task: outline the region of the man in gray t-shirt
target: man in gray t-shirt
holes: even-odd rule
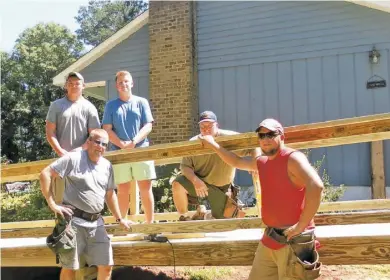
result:
[[[53,102],[50,106],[46,119],[46,137],[48,142],[60,158],[68,152],[77,150],[82,148],[86,141],[90,132],[96,128],[100,128],[100,123],[97,110],[94,105],[82,96],[82,91],[84,87],[84,80],[80,73],[74,72],[70,72],[66,79],[66,85],[67,92],[66,96]],[[55,198],[57,202],[61,202],[64,189],[64,182],[59,178],[53,180]]]
[[[96,107],[82,96],[82,91],[84,87],[84,80],[80,73],[72,72],[68,74],[66,81],[66,86],[67,92],[66,96],[53,102],[50,106],[46,119],[46,136],[47,140],[58,156],[62,156],[68,152],[81,147],[87,139],[89,132],[96,128],[100,128],[100,123]]]
[[[129,228],[129,222],[121,217],[117,197],[115,192],[116,186],[114,182],[112,164],[102,156],[108,146],[108,133],[102,129],[96,129],[91,132],[86,144],[86,150],[77,151],[67,154],[48,166],[42,171],[40,176],[41,190],[51,210],[58,215],[70,221],[76,232],[76,249],[59,253],[59,258],[62,268],[61,279],[74,279],[74,271],[80,268],[80,257],[84,256],[89,266],[98,266],[98,279],[109,279],[113,262],[113,255],[110,240],[104,227],[104,221],[100,214],[103,209],[105,200],[116,221],[126,228]],[[64,204],[57,204],[54,200],[50,186],[51,178],[62,177],[66,182],[64,197]]]

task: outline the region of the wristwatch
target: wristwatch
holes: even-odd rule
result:
[[[122,219],[122,218],[119,218],[115,220],[117,221],[115,222],[120,223]]]

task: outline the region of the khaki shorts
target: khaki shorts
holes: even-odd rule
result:
[[[115,183],[120,184],[135,180],[137,181],[148,180],[156,179],[156,174],[155,170],[154,161],[147,161],[143,162],[126,163],[113,165]]]
[[[250,274],[248,280],[284,280],[303,279],[301,275],[296,275],[296,277],[287,277],[286,274],[292,253],[290,246],[286,246],[278,250],[274,250],[267,247],[260,241],[260,242],[256,251],[255,256]]]
[[[208,188],[208,194],[207,199],[210,204],[212,216],[217,219],[223,219],[224,217],[223,215],[225,208],[227,197],[226,193],[230,187],[230,185],[219,187],[205,183]],[[184,176],[179,174],[174,181],[176,181],[182,185],[187,191],[189,196],[197,198],[197,195],[193,183]]]
[[[85,266],[84,260],[90,266],[96,266],[100,265],[105,266],[114,264],[113,257],[113,253],[110,239],[105,229],[104,225],[93,228],[87,228],[72,224],[72,226],[76,232],[76,238],[77,242],[75,250],[65,253],[59,254],[59,260],[62,267],[76,270]]]

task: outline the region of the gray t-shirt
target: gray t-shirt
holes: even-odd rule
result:
[[[69,204],[82,210],[89,213],[98,213],[102,211],[104,206],[106,191],[117,189],[114,181],[112,164],[108,160],[102,157],[97,164],[93,163],[89,158],[86,150],[81,150],[83,151],[72,152],[65,155],[51,164],[51,168],[57,172],[61,178],[65,179],[64,204]]]
[[[83,145],[87,139],[88,135],[88,129],[100,128],[100,123],[96,107],[89,101],[83,97],[75,102],[71,102],[65,96],[64,98],[58,99],[51,103],[47,114],[46,121],[56,124],[56,135],[61,147],[67,151],[70,151]]]

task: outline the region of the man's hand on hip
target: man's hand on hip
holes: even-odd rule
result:
[[[193,183],[197,196],[203,198],[208,196],[208,189],[206,185],[202,180],[197,177],[193,180]]]
[[[73,211],[74,207],[69,205],[61,205],[55,204],[51,206],[50,205],[51,210],[55,213],[60,215],[61,216],[65,219],[65,216],[71,217],[73,215]]]
[[[287,238],[287,240],[293,239],[292,238],[295,236],[301,234],[305,229],[300,226],[299,223],[296,224],[290,227],[285,230],[284,229],[284,234]]]

